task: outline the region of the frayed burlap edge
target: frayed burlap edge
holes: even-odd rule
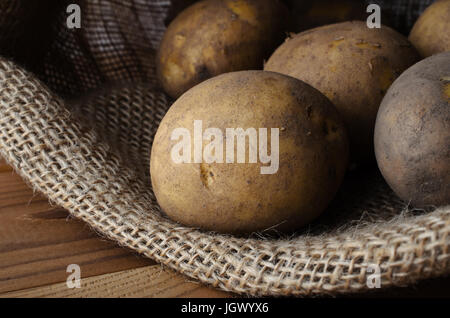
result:
[[[107,144],[92,130],[83,126],[66,107],[65,103],[31,75],[4,59],[0,59],[0,155],[36,190],[47,196],[50,201],[65,208],[74,216],[85,221],[97,232],[115,241],[194,279],[226,291],[257,296],[270,295],[301,295],[349,293],[366,290],[369,266],[379,265],[382,287],[409,284],[421,279],[443,275],[450,272],[449,253],[450,207],[441,207],[430,213],[414,216],[400,216],[384,223],[369,224],[342,231],[313,236],[305,235],[283,240],[246,239],[202,232],[175,224],[162,216],[147,182],[138,171],[126,163],[126,159]],[[164,95],[155,90],[147,93],[157,118],[163,115],[168,103]]]

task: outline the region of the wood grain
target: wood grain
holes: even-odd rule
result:
[[[0,159],[0,297],[232,297],[233,294],[218,291],[188,280],[186,277],[164,268],[149,259],[140,256],[127,249],[119,247],[113,242],[101,238],[84,223],[69,217],[68,212],[61,208],[49,205],[46,198],[33,192],[10,167]],[[450,297],[450,277],[424,281],[416,285],[405,288],[392,288],[361,294],[344,296],[353,298],[357,297]],[[82,287],[78,289],[69,289],[65,283],[68,276],[66,269],[69,264],[77,264],[81,266]]]
[[[106,298],[125,297],[142,298],[155,297],[159,298],[168,297],[181,297],[185,298],[198,297],[207,297],[211,298],[224,297],[230,297],[230,294],[220,291],[207,288],[175,273],[158,265],[155,265],[129,270],[82,279],[80,288],[69,289],[65,283],[61,283],[48,286],[7,293],[0,296],[1,298],[12,297],[28,298],[35,297],[55,298],[53,297],[84,298],[101,297]]]
[[[189,281],[184,276],[163,268],[152,260],[145,258],[100,237],[84,223],[70,217],[64,209],[50,205],[45,197],[35,194],[12,169],[0,158],[0,297],[223,297],[228,294]],[[66,269],[69,264],[77,264],[81,267],[82,289],[69,289],[65,283],[68,276]]]
[[[46,198],[33,194],[32,190],[9,168],[4,163],[0,163],[0,293],[65,281],[68,275],[65,270],[69,264],[80,264],[84,276],[90,276],[156,264],[151,260],[138,256],[127,249],[121,248],[112,242],[102,239],[85,224],[70,217],[67,211],[58,207],[50,206]]]

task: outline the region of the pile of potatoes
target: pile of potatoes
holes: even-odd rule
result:
[[[170,23],[160,45],[157,63],[158,77],[162,87],[175,101],[161,122],[152,146],[150,168],[153,191],[163,211],[172,219],[185,225],[218,232],[240,234],[270,230],[294,231],[311,222],[324,211],[339,189],[350,164],[361,169],[367,169],[376,161],[387,182],[404,201],[418,207],[450,204],[450,51],[450,0],[440,0],[431,5],[418,20],[408,39],[389,27],[369,29],[364,21],[349,21],[321,26],[296,34],[288,33],[303,23],[292,20],[284,4],[276,0],[203,0],[195,3],[183,11]],[[248,147],[241,154],[236,142],[241,137]],[[234,135],[227,133],[232,128],[240,132]],[[268,171],[270,166],[276,165],[276,170]]]

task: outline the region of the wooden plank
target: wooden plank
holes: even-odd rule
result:
[[[66,271],[68,264],[79,264],[84,277],[94,276],[107,273],[156,264],[153,260],[141,257],[129,250],[118,246],[112,242],[101,238],[83,222],[70,218],[68,212],[61,208],[49,205],[47,199],[40,195],[35,195],[31,189],[4,162],[0,162],[0,293],[60,282],[64,282],[68,275]]]
[[[32,190],[20,179],[4,161],[0,158],[0,297],[229,297],[233,294],[218,291],[190,281],[185,277],[162,267],[151,260],[142,257],[127,249],[121,248],[114,243],[101,238],[83,222],[72,219],[64,209],[50,206],[45,197],[33,194]],[[450,297],[450,277],[424,281],[416,285],[405,288],[395,288],[345,296],[352,297]],[[82,289],[68,289],[65,283],[68,275],[65,270],[69,264],[77,264],[81,266]]]
[[[6,164],[2,158],[0,156],[0,172],[9,172],[13,171],[12,167]]]
[[[127,297],[140,298],[149,297],[210,298],[226,298],[238,296],[233,294],[204,286],[159,265],[154,265],[145,267],[81,279],[81,288],[69,289],[65,283],[60,283],[1,294],[0,298],[12,298],[16,297],[23,298],[53,298],[57,297],[80,298],[104,297],[108,298],[117,297]],[[417,298],[450,298],[450,278],[440,278],[427,280],[412,286],[401,288],[391,288],[339,296],[338,298]]]
[[[89,297],[131,297],[135,298],[152,297],[181,297],[185,298],[198,297],[231,297],[231,294],[203,286],[177,274],[170,270],[166,269],[159,265],[153,265],[140,268],[86,278],[81,280],[81,284],[80,288],[69,289],[65,283],[61,283],[19,291],[12,292],[0,295],[1,298],[12,297],[28,298],[43,297],[49,298],[60,297],[70,297],[74,298]]]

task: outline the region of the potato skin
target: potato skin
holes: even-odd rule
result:
[[[433,205],[437,206],[450,204],[450,51],[432,56],[416,64],[403,73],[392,85],[382,102],[377,118],[375,130],[375,151],[378,165],[385,179],[399,197],[415,206]]]
[[[435,2],[426,9],[419,18],[414,25],[409,36],[409,39],[423,57],[427,57],[441,52],[450,51],[450,0],[441,0]]]
[[[352,21],[320,27],[300,33],[290,38],[276,50],[265,65],[265,70],[289,75],[304,81],[319,90],[331,100],[341,114],[348,130],[350,141],[350,149],[352,161],[359,163],[374,161],[373,146],[373,130],[379,105],[385,93],[393,81],[407,68],[419,60],[419,55],[405,37],[388,27],[384,26],[380,29],[368,29],[364,22]]]
[[[314,88],[293,78],[276,73],[260,71],[243,71],[224,74],[201,83],[184,94],[173,104],[162,121],[155,137],[152,148],[150,169],[153,189],[159,204],[169,217],[185,225],[219,232],[234,233],[248,233],[273,227],[279,230],[291,230],[306,224],[319,215],[332,199],[341,183],[346,170],[348,158],[348,142],[345,128],[337,112],[330,101]],[[175,164],[169,155],[175,142],[170,140],[173,129],[184,126],[193,134],[193,120],[203,120],[203,129],[210,127],[218,128],[224,131],[228,128],[279,128],[279,168],[276,174],[260,174],[261,163],[250,163]]]
[[[282,41],[284,37],[288,12],[285,6],[276,0],[204,0],[194,4],[183,11],[170,24],[163,37],[158,54],[157,69],[158,78],[163,88],[171,97],[176,98],[193,86],[211,77],[228,72],[250,69],[262,69],[264,61]]]

